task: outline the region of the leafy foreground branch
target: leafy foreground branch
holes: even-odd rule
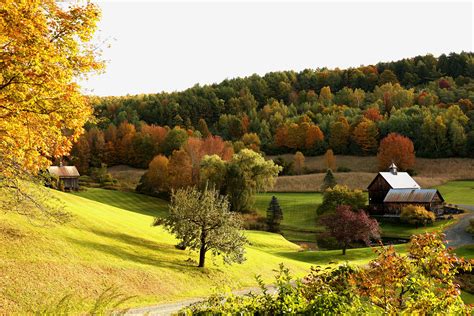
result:
[[[457,258],[443,243],[443,235],[439,233],[429,233],[421,235],[412,236],[408,256],[397,254],[392,246],[375,249],[378,255],[367,267],[359,268],[343,265],[333,268],[313,267],[309,275],[301,280],[292,278],[288,269],[281,264],[275,276],[276,294],[269,294],[261,279],[257,277],[262,294],[250,294],[246,296],[222,295],[215,295],[204,301],[184,309],[180,312],[185,315],[214,313],[263,314],[339,314],[430,314],[470,314],[473,308],[464,304],[460,296],[461,291],[455,280],[455,274],[464,271],[471,271],[473,261],[467,261],[463,258]]]

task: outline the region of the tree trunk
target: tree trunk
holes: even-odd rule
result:
[[[205,264],[205,257],[206,251],[205,246],[206,245],[202,244],[201,245],[199,256],[199,263],[198,267],[199,267],[203,268]]]
[[[201,238],[201,244],[199,256],[199,263],[198,267],[204,267],[205,263],[205,255],[207,250],[206,247],[206,231],[203,229],[202,228],[200,240]]]
[[[346,250],[347,246],[348,245],[344,244],[342,250],[342,255],[346,255]]]

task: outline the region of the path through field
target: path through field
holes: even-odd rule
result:
[[[137,308],[130,309],[125,315],[132,316],[144,315],[157,316],[164,316],[171,315],[178,312],[180,310],[185,307],[204,300],[204,298],[197,298],[193,299],[190,299],[167,304],[162,304],[153,306]],[[250,293],[254,293],[256,294],[261,293],[261,289],[257,287],[253,288],[249,288],[242,290],[232,291],[233,294],[239,296],[245,295]],[[266,287],[269,294],[276,294],[276,287],[270,285]]]
[[[474,239],[470,233],[466,232],[466,228],[468,227],[470,219],[474,219],[474,205],[458,205],[461,207],[470,211],[462,217],[457,223],[451,226],[445,230],[446,238],[446,244],[450,247],[457,247],[472,244],[474,243]]]

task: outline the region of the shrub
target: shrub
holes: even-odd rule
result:
[[[341,185],[336,185],[335,187],[328,189],[324,192],[322,204],[318,207],[317,212],[320,215],[327,212],[331,212],[335,211],[336,207],[340,205],[347,205],[356,210],[362,209],[366,206],[367,200],[366,194],[360,190],[350,190],[347,186]]]
[[[435,221],[435,217],[434,213],[427,210],[422,206],[412,205],[408,205],[404,207],[403,206],[400,216],[401,221],[408,223],[412,225],[416,225],[418,227],[421,223],[421,225],[426,226],[427,224],[431,224]]]

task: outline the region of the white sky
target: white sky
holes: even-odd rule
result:
[[[257,3],[246,2],[232,2],[224,0],[220,2],[99,1],[103,16],[99,26],[98,38],[108,38],[111,48],[104,48],[103,58],[109,61],[105,74],[92,77],[82,84],[86,93],[104,96],[183,90],[197,83],[208,84],[239,76],[246,76],[256,73],[262,75],[270,71],[289,70],[299,71],[306,68],[329,67],[353,67],[430,53],[436,56],[450,52],[473,51],[473,6],[471,2],[381,2],[277,2],[265,1]]]

